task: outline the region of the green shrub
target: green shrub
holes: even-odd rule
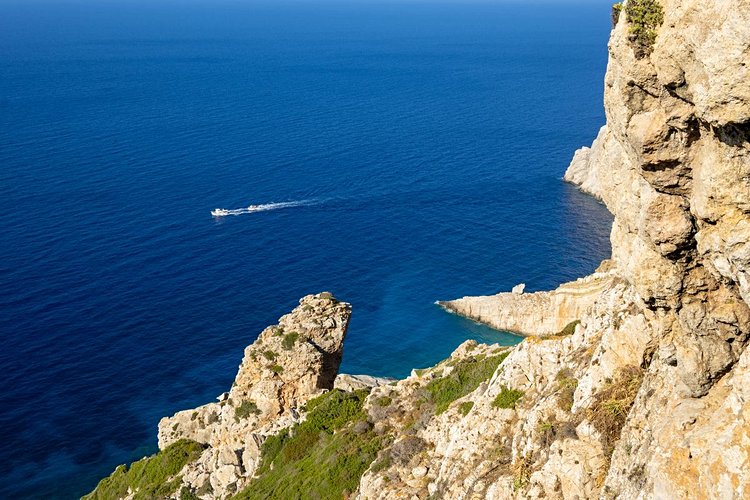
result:
[[[323,292],[318,296],[322,299],[327,299],[334,304],[339,302],[338,301],[330,292]]]
[[[278,356],[279,355],[275,352],[271,350],[267,350],[263,352],[264,357],[268,360],[271,361],[275,361],[275,360]]]
[[[525,393],[522,391],[511,389],[505,386],[501,386],[501,391],[494,400],[492,404],[493,407],[505,409],[515,409],[517,403]]]
[[[435,404],[435,414],[440,414],[447,410],[451,403],[457,399],[466,395],[475,390],[481,383],[490,379],[499,365],[508,356],[509,352],[505,352],[499,355],[488,357],[480,360],[469,358],[457,361],[452,372],[444,377],[430,381],[425,387],[431,402]]]
[[[371,467],[370,466],[370,471],[375,474],[390,467],[392,465],[392,461],[389,453],[385,453],[385,455],[380,459],[373,463]]]
[[[306,404],[307,416],[305,421],[266,440],[261,448],[261,463],[255,479],[234,498],[249,499],[282,498],[287,499],[313,498],[326,499],[345,498],[357,488],[361,476],[374,460],[385,443],[385,437],[375,435],[371,430],[358,433],[353,429],[355,423],[364,419],[363,404],[369,391],[357,391],[350,393],[334,390],[310,401]]]
[[[618,24],[620,15],[621,12],[623,7],[623,2],[619,2],[612,5],[612,11],[611,15],[612,25],[613,28]]]
[[[243,419],[248,417],[251,415],[259,415],[261,412],[256,403],[250,400],[242,402],[235,410],[235,415],[236,419]]]
[[[110,476],[101,480],[94,491],[82,498],[97,499],[106,500],[127,497],[129,488],[135,492],[133,498],[137,500],[145,499],[162,498],[176,493],[182,479],[177,475],[186,464],[195,460],[200,456],[205,447],[196,442],[182,438],[156,454],[133,463],[129,468],[124,465],[119,465]]]
[[[650,54],[653,48],[657,35],[657,30],[662,24],[664,20],[664,15],[662,7],[657,0],[629,0],[625,6],[626,19],[629,24],[629,38],[635,49],[636,56],[640,58]]]
[[[283,367],[277,364],[273,364],[275,365],[271,365],[269,368],[272,372],[276,374],[280,374],[284,371]]]
[[[200,500],[199,496],[192,490],[186,486],[183,486],[180,491],[179,498],[179,500]]]
[[[458,408],[459,413],[463,416],[465,416],[470,412],[474,405],[475,404],[471,401],[467,401],[460,404]]]
[[[293,348],[299,337],[299,333],[295,332],[290,332],[284,336],[282,341],[282,345],[285,350],[290,350]]]
[[[209,495],[213,492],[213,488],[210,482],[210,480],[206,479],[203,484],[203,485],[199,487],[196,491],[197,496],[204,496]]]
[[[554,425],[552,422],[548,421],[543,421],[545,422],[540,422],[538,426],[538,432],[543,434],[553,430],[554,429]]]

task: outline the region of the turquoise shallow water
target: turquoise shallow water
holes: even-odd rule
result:
[[[269,4],[241,2],[5,2],[0,3],[0,233],[0,368],[5,376],[0,391],[0,498],[72,498],[87,491],[114,466],[154,451],[158,418],[210,400],[231,385],[245,345],[307,293],[329,290],[355,306],[341,370],[398,377],[442,359],[467,338],[513,345],[519,339],[442,312],[434,300],[507,290],[523,280],[530,290],[547,289],[592,271],[609,252],[610,217],[601,205],[560,181],[575,148],[590,143],[604,119],[601,102],[610,3],[360,3],[302,2]],[[301,200],[302,204],[215,220],[210,209]]]

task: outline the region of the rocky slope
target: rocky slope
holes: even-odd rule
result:
[[[644,9],[662,8],[663,16],[629,17],[626,3],[612,32],[605,90],[606,123],[593,145],[576,152],[565,178],[602,200],[614,215],[611,257],[594,274],[549,292],[500,294],[489,297],[469,297],[441,303],[446,309],[529,337],[513,349],[465,342],[446,361],[398,381],[340,376],[332,393],[312,400],[333,386],[351,308],[324,294],[303,298],[300,307],[268,329],[247,350],[233,389],[216,402],[163,419],[159,426],[160,455],[187,449],[156,485],[144,485],[140,472],[150,464],[119,469],[101,484],[118,486],[110,497],[137,497],[150,490],[172,498],[225,498],[239,492],[241,498],[565,498],[748,498],[750,491],[750,354],[746,347],[750,333],[750,61],[750,0],[703,2],[696,0],[629,0]],[[658,20],[651,31],[637,24],[645,19]]]

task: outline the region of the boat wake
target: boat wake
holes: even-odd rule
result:
[[[302,200],[300,201],[296,201],[273,203],[254,205],[249,205],[248,207],[236,209],[228,209],[218,208],[211,211],[211,215],[215,217],[219,217],[239,215],[249,214],[257,212],[268,211],[286,208],[305,206],[314,203],[310,200]]]

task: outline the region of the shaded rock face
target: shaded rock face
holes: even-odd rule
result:
[[[260,448],[266,437],[292,425],[305,416],[301,408],[307,400],[333,388],[343,351],[343,346],[351,313],[351,305],[339,302],[329,293],[305,296],[296,309],[280,319],[277,325],[266,328],[252,345],[248,346],[231,390],[219,397],[220,403],[212,403],[190,410],[186,410],[161,420],[158,428],[159,448],[163,449],[178,439],[187,438],[209,446],[197,461],[187,465],[182,474],[183,484],[192,491],[208,492],[201,496],[222,498],[242,489],[254,474],[260,459]]]

